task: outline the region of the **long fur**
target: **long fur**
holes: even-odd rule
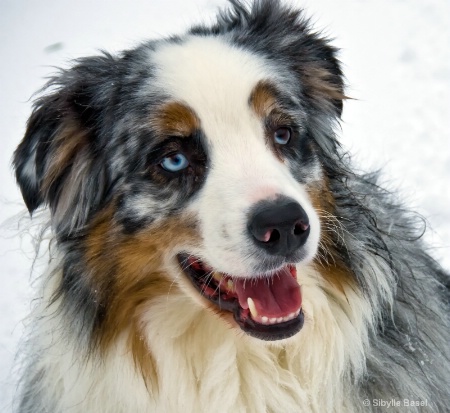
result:
[[[342,74],[335,50],[324,37],[312,31],[302,13],[272,0],[259,0],[249,6],[234,0],[212,26],[196,26],[185,35],[145,43],[116,57],[108,54],[78,60],[71,69],[61,71],[47,86],[48,93],[37,100],[24,138],[13,156],[17,179],[30,214],[43,205],[49,206],[54,240],[48,270],[42,281],[22,357],[23,370],[16,410],[21,413],[230,412],[377,412],[390,403],[389,412],[447,412],[450,401],[450,362],[449,277],[431,257],[422,241],[422,221],[402,207],[394,195],[379,187],[377,174],[361,174],[353,170],[349,156],[342,151],[335,134],[345,98]],[[216,270],[243,277],[262,268],[273,272],[278,264],[249,243],[242,229],[253,204],[279,193],[297,200],[310,216],[311,234],[296,262],[305,322],[300,332],[285,340],[268,342],[246,335],[225,314],[202,298],[182,272],[174,257],[183,250],[212,264]],[[264,136],[267,125],[260,118],[275,107],[297,126],[298,144],[288,149],[272,148]],[[173,148],[185,150],[194,159],[188,173],[174,176],[160,169],[162,156]],[[179,138],[189,136],[195,146]]]

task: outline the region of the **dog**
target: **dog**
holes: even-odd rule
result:
[[[303,12],[277,1],[258,0],[249,5],[232,0],[213,25],[197,25],[183,35],[147,42],[117,56],[106,54],[81,59],[50,80],[46,90],[36,102],[24,137],[14,154],[13,164],[24,201],[31,214],[43,205],[49,207],[52,236],[49,269],[43,276],[22,359],[23,370],[16,408],[19,413],[275,412],[377,412],[387,408],[392,412],[448,412],[450,373],[449,275],[427,254],[418,219],[378,184],[378,175],[354,172],[350,158],[339,145],[336,132],[346,97],[341,66],[331,42],[313,30]]]

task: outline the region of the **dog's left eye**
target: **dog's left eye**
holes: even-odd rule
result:
[[[168,156],[164,158],[163,159],[161,163],[162,168],[170,172],[178,172],[188,167],[189,166],[189,162],[185,155],[181,153],[175,153],[174,155]]]
[[[286,145],[290,140],[291,136],[291,132],[290,128],[284,127],[279,127],[274,133],[274,139],[276,143],[282,145]]]

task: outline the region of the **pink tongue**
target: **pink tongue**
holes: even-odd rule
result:
[[[251,297],[260,316],[273,317],[284,317],[293,313],[300,309],[302,301],[300,287],[290,268],[286,266],[280,270],[270,278],[235,279],[233,280],[240,306],[245,309],[248,309],[247,298]]]

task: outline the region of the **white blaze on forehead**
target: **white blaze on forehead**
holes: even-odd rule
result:
[[[207,136],[217,134],[217,128],[226,125],[230,134],[238,131],[244,126],[245,122],[251,114],[248,101],[252,91],[258,81],[269,77],[268,63],[261,58],[249,52],[230,45],[218,38],[193,37],[180,44],[169,43],[160,47],[152,57],[152,63],[156,66],[157,79],[162,88],[176,99],[186,102],[196,113],[201,120],[202,128]]]

